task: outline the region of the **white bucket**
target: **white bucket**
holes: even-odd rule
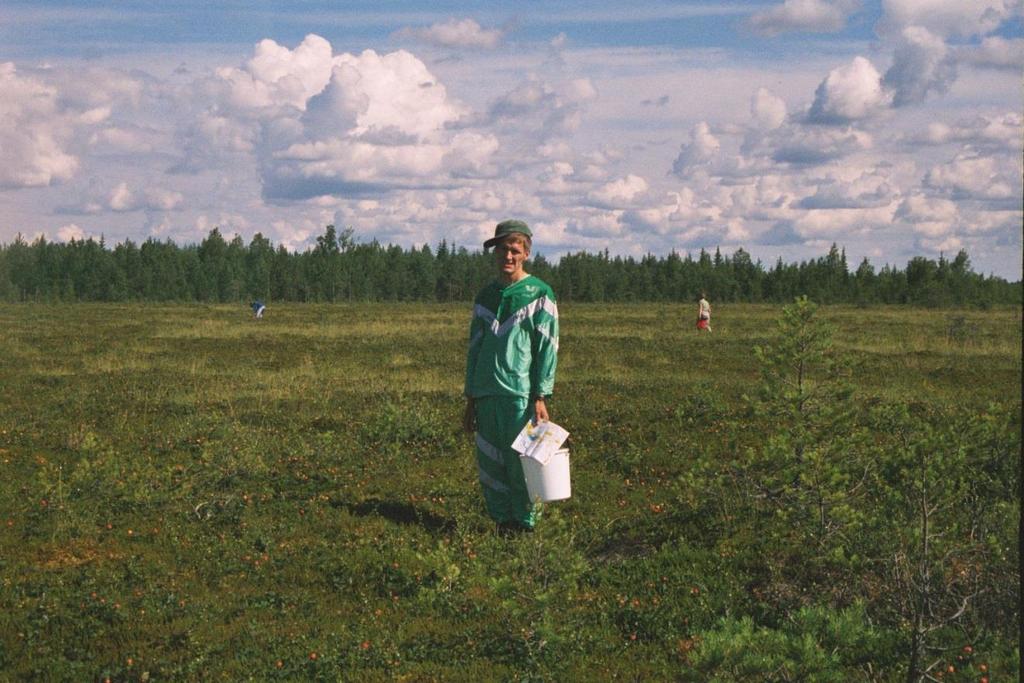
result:
[[[527,457],[520,458],[525,477],[529,497],[533,501],[547,502],[567,499],[571,496],[569,457],[569,449],[559,449],[552,454],[547,464],[543,465],[533,458]]]

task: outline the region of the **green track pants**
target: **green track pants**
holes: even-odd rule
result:
[[[535,515],[527,491],[519,454],[511,448],[511,444],[528,420],[533,418],[532,406],[526,398],[514,397],[491,396],[475,399],[477,428],[476,437],[476,453],[479,479],[489,515],[497,522],[515,522],[532,529],[535,523]]]

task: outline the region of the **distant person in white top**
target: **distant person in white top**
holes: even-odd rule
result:
[[[697,330],[706,330],[707,332],[711,332],[710,320],[711,316],[711,307],[709,303],[706,299],[706,293],[702,292],[700,296],[697,325]]]

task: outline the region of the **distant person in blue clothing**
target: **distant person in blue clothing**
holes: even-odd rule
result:
[[[259,300],[254,300],[251,304],[253,311],[254,319],[258,320],[262,319],[265,310],[265,306],[263,302]]]

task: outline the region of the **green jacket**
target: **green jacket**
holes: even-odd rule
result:
[[[553,391],[558,345],[558,311],[554,295],[550,287],[540,279],[531,275],[505,287],[496,281],[484,288],[475,300],[470,330],[464,394],[468,397],[503,396],[535,397],[551,395]]]

